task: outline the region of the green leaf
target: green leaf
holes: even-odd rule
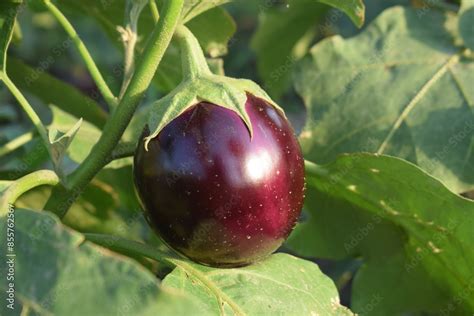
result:
[[[60,141],[55,143],[60,151],[59,152],[64,153],[64,150],[68,149],[68,155],[75,163],[81,163],[87,156],[100,137],[101,132],[93,125],[87,122],[83,122],[77,118],[63,111],[54,105],[50,105],[53,115],[53,119],[51,123],[48,127],[48,130],[53,130],[69,131],[61,138],[55,140]],[[63,145],[69,145],[65,148]]]
[[[36,315],[116,315],[127,314],[133,309],[133,315],[189,315],[200,312],[190,295],[160,287],[154,275],[133,260],[113,253],[84,240],[83,235],[64,227],[57,218],[51,214],[21,209],[15,209],[15,282],[16,310],[28,308],[30,312]],[[9,315],[4,299],[0,310],[2,315]],[[6,246],[6,231],[2,230],[1,243]],[[1,282],[2,294],[7,290],[7,282]],[[2,260],[1,270],[6,272],[6,260]],[[6,217],[0,219],[2,227],[6,227]]]
[[[168,256],[147,245],[106,235],[87,234],[87,239],[125,254],[141,255],[155,260],[167,262],[176,266],[172,273],[166,276],[162,283],[165,288],[172,288],[186,295],[192,296],[195,302],[199,302],[199,310],[208,315],[337,315],[353,315],[348,309],[340,305],[337,291],[331,280],[321,272],[316,264],[285,254],[274,254],[265,260],[243,268],[223,269],[207,267],[174,257]]]
[[[461,6],[459,14],[460,14],[459,21],[459,30],[464,42],[465,46],[474,51],[474,0],[463,0]]]
[[[328,7],[313,0],[305,0],[303,1],[293,0],[288,3],[288,8],[284,9],[271,7],[261,13],[259,25],[252,38],[251,44],[252,48],[257,54],[258,65],[258,71],[265,84],[265,88],[272,97],[278,98],[289,88],[290,82],[290,74],[296,62],[306,54],[310,44],[316,34],[316,30],[315,25],[325,16],[328,11]]]
[[[307,163],[307,198],[305,206],[311,218],[297,226],[289,240],[289,246],[299,254],[305,256],[341,259],[348,257],[362,256],[364,262],[354,279],[352,289],[352,308],[355,312],[366,315],[395,315],[423,311],[438,315],[451,304],[457,315],[468,314],[474,312],[474,298],[471,290],[474,277],[474,235],[472,229],[474,222],[474,202],[452,193],[437,180],[412,164],[398,158],[366,154],[343,155],[334,162],[324,166]],[[367,306],[376,299],[369,310]]]
[[[261,262],[246,267],[235,269],[216,269],[192,263],[181,262],[174,271],[163,280],[163,286],[176,289],[187,295],[192,295],[199,303],[201,308],[209,315],[353,315],[348,309],[340,305],[337,290],[331,279],[323,274],[316,264],[286,254],[278,253]]]
[[[107,118],[107,114],[97,102],[91,98],[85,95],[75,87],[53,77],[39,68],[32,68],[16,58],[9,58],[8,62],[9,76],[21,90],[27,91],[33,94],[46,104],[54,103],[58,107],[67,112],[77,117],[82,117],[89,122],[100,128],[104,126]]]
[[[199,15],[215,7],[233,1],[231,0],[222,0],[202,1],[186,0],[183,6],[183,9],[181,15],[182,23],[186,23],[194,18]]]
[[[420,19],[415,9],[395,7],[386,10],[360,35],[347,39],[337,36],[325,39],[311,49],[311,55],[301,61],[295,73],[295,86],[308,108],[308,121],[300,138],[305,155],[310,160],[320,163],[329,162],[341,153],[365,151],[383,153],[407,159],[441,180],[455,192],[467,191],[474,186],[474,112],[474,91],[471,87],[474,79],[474,62],[462,56],[450,33],[443,25],[457,17],[453,14],[430,10]]]
[[[354,0],[350,1],[346,0],[317,0],[323,3],[327,4],[342,11],[347,14],[355,25],[359,27],[363,25],[365,17],[365,8],[364,3],[360,0]]]
[[[0,73],[6,73],[7,52],[12,36],[16,19],[17,14],[21,3],[21,1],[3,1],[0,5],[0,69]]]
[[[61,132],[54,126],[48,129],[49,147],[50,155],[53,163],[54,169],[63,182],[66,180],[66,175],[62,168],[62,161],[69,147],[80,127],[82,123],[82,117],[70,129],[65,132]]]
[[[326,37],[336,35],[340,35],[345,38],[348,38],[358,34],[365,28],[382,12],[388,8],[395,6],[414,6],[418,8],[419,12],[423,12],[419,6],[424,6],[418,2],[412,2],[418,0],[394,0],[390,1],[370,0],[363,0],[365,7],[365,13],[364,24],[362,27],[358,27],[352,22],[348,16],[334,9],[327,16],[327,17],[319,27],[325,38]]]

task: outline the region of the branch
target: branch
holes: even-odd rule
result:
[[[68,180],[69,189],[58,184],[55,188],[45,208],[52,211],[62,218],[65,214],[78,195],[98,172],[107,164],[111,153],[116,146],[133,115],[136,108],[150,84],[161,60],[170,42],[179,19],[184,0],[167,1],[163,9],[163,14],[153,31],[135,72],[127,88],[125,93],[118,106],[106,124],[99,140],[82,164],[73,172]]]
[[[312,175],[316,177],[326,177],[328,174],[328,172],[324,167],[307,160],[305,160],[304,163],[305,167],[305,171],[307,175]]]
[[[87,240],[99,245],[120,253],[124,254],[128,256],[143,256],[157,261],[163,263],[173,266],[176,266],[175,261],[180,261],[178,256],[158,250],[147,245],[136,241],[128,240],[122,237],[103,234],[89,233],[85,233],[84,235]]]
[[[137,1],[135,0],[128,0],[125,11],[125,27],[120,26],[116,28],[119,32],[124,46],[124,73],[123,80],[119,96],[121,100],[129,84],[135,69],[135,48],[138,38],[138,19],[143,9],[146,4],[146,0]]]
[[[59,183],[59,179],[56,173],[50,170],[40,170],[29,174],[19,179],[14,182],[2,193],[2,197],[0,199],[0,216],[4,216],[7,212],[9,205],[14,203],[22,194],[36,187],[43,185],[55,185]]]
[[[124,143],[119,143],[116,147],[112,152],[110,156],[110,161],[122,158],[133,156],[136,148],[137,148],[137,144],[134,142],[122,142]]]

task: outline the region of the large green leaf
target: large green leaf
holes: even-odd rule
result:
[[[403,313],[424,311],[439,315],[447,308],[452,308],[453,315],[466,315],[474,312],[474,297],[472,289],[474,277],[474,202],[463,198],[451,192],[437,180],[412,164],[397,158],[367,154],[343,155],[332,163],[323,167],[307,163],[307,182],[308,188],[306,204],[310,217],[306,222],[298,225],[289,240],[289,245],[301,255],[337,259],[362,255],[364,263],[353,280],[351,308],[362,315],[398,315]]]
[[[474,80],[474,62],[461,55],[459,47],[455,46],[453,36],[444,26],[457,19],[454,15],[431,9],[420,19],[417,11],[409,8],[396,7],[384,11],[361,35],[345,40],[338,36],[324,40],[312,48],[310,56],[301,61],[295,74],[295,86],[308,108],[308,121],[301,138],[303,150],[309,159],[318,162],[332,161],[338,154],[346,152],[368,151],[394,155],[416,163],[422,168],[443,181],[451,189],[456,192],[466,191],[474,186],[474,113],[474,90],[471,85]]]
[[[36,96],[46,104],[53,103],[63,110],[79,118],[81,117],[100,128],[105,124],[107,114],[96,101],[80,92],[78,89],[62,81],[57,79],[45,72],[31,67],[19,60],[14,58],[8,58],[8,64],[9,76],[21,90],[30,92]]]
[[[353,315],[350,311],[339,304],[338,293],[331,279],[324,275],[315,264],[286,254],[279,253],[273,255],[266,260],[247,267],[236,269],[216,269],[188,263],[181,264],[163,280],[163,285],[179,290],[196,298],[200,303],[200,307],[209,315],[216,315],[220,309],[222,315]]]
[[[199,305],[199,310],[204,311],[206,315],[353,315],[348,309],[340,305],[336,288],[330,279],[322,273],[314,263],[285,254],[274,254],[265,260],[243,268],[221,269],[207,267],[174,257],[170,257],[161,253],[154,248],[143,244],[110,236],[87,234],[87,239],[123,253],[146,256],[153,259],[170,263],[176,267],[171,274],[167,275],[163,281],[162,285],[167,288],[172,288],[186,295],[191,295]]]
[[[215,57],[225,54],[227,43],[235,31],[235,25],[231,17],[222,9],[214,6],[227,1],[186,1],[183,11],[183,17],[192,31],[195,32],[198,39],[206,52]],[[107,1],[84,0],[80,1],[63,0],[59,0],[60,6],[70,10],[87,14],[93,17],[103,28],[110,39],[121,49],[122,45],[119,40],[119,34],[116,27],[123,24],[123,20],[125,4],[125,0]],[[176,43],[172,41],[163,58],[158,69],[154,81],[158,88],[164,92],[170,91],[180,82],[181,76],[181,67],[179,51]],[[150,11],[146,7],[142,13],[139,20],[138,31],[141,39],[137,44],[137,50],[140,52],[144,47],[146,38],[151,32],[154,26],[154,21]]]
[[[294,65],[298,60],[306,54],[310,44],[316,34],[316,29],[315,27],[326,14],[329,8],[326,6],[313,0],[291,0],[288,7],[284,9],[278,8],[268,8],[262,12],[258,28],[254,34],[251,42],[252,48],[257,53],[258,65],[257,63],[259,73],[265,84],[266,89],[272,97],[278,98],[286,91],[290,84],[290,75]]]
[[[15,277],[14,283],[16,304],[15,308],[18,315],[22,309],[25,314],[27,308],[32,315],[126,315],[133,311],[133,315],[201,315],[199,305],[195,304],[191,295],[159,287],[155,276],[133,260],[114,254],[84,240],[84,236],[64,227],[56,217],[50,214],[21,209],[15,209],[15,243],[14,247]],[[5,237],[6,217],[0,219],[2,230],[1,238],[2,246],[6,244]],[[7,307],[3,298],[0,310],[2,315],[11,315],[11,311]],[[4,297],[8,285],[2,281],[1,288]],[[6,260],[2,260],[1,267],[6,272]]]

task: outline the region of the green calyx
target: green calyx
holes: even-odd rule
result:
[[[148,149],[148,143],[159,134],[162,129],[174,119],[190,108],[198,103],[203,101],[218,105],[233,111],[239,115],[248,128],[251,138],[253,134],[253,128],[245,108],[248,93],[265,100],[285,115],[283,109],[277,105],[259,85],[250,80],[244,79],[237,79],[214,74],[210,71],[202,50],[197,40],[191,32],[184,25],[177,28],[175,35],[179,42],[182,57],[183,79],[181,83],[167,95],[153,104],[150,110],[150,116],[148,122],[150,133],[145,139],[144,145],[146,150]]]

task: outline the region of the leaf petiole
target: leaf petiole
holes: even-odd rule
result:
[[[153,19],[155,23],[157,23],[159,19],[159,11],[155,0],[149,0],[149,4]]]
[[[24,193],[36,187],[43,185],[55,185],[59,182],[59,178],[56,173],[50,170],[40,170],[31,173],[13,182],[2,194],[0,201],[0,217],[6,215],[9,205],[15,203],[18,198]]]
[[[34,125],[41,137],[47,146],[49,143],[48,134],[45,127],[42,123],[41,120],[28,101],[21,92],[11,80],[5,72],[0,72],[0,78],[4,83],[16,99],[27,115]]]

